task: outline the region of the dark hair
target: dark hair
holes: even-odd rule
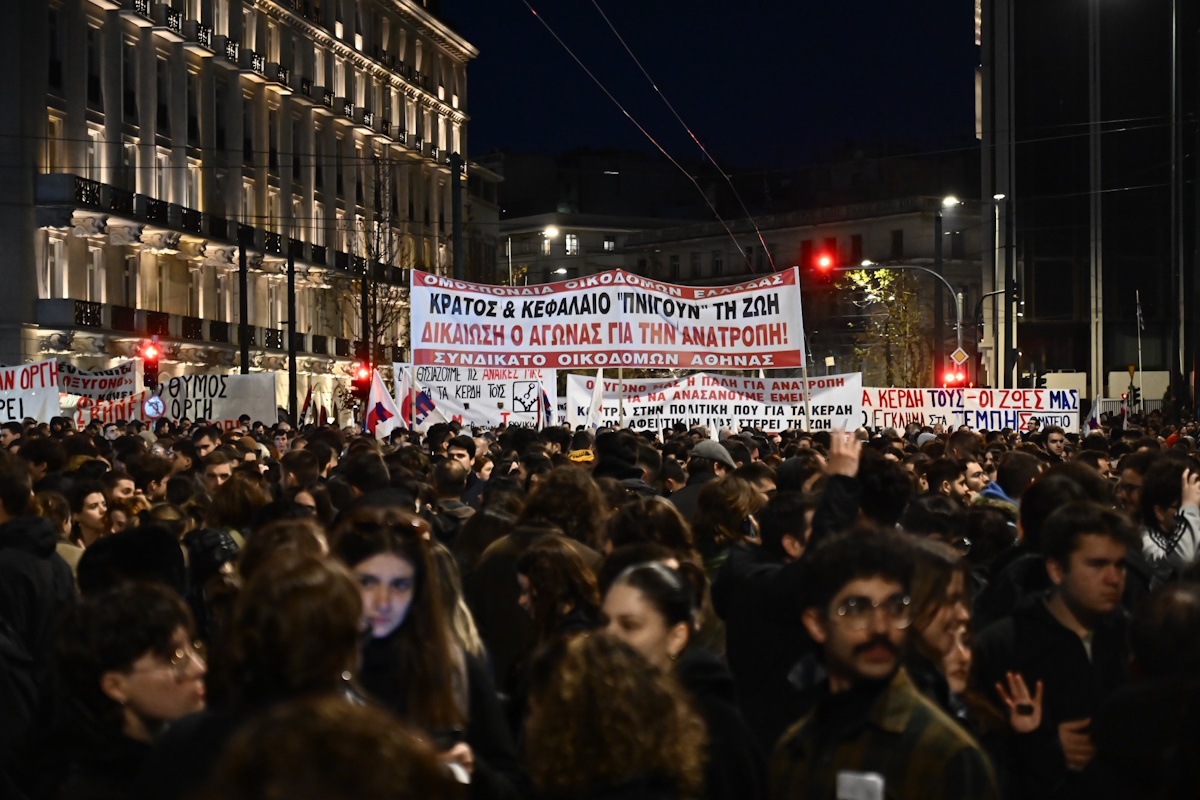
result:
[[[914,489],[911,477],[901,466],[872,451],[864,451],[861,456],[858,479],[861,489],[861,511],[868,519],[881,527],[894,527],[913,495]]]
[[[0,455],[0,501],[6,513],[11,517],[17,517],[25,514],[29,505],[32,495],[30,475],[24,463],[5,452]]]
[[[233,627],[234,668],[247,699],[294,697],[309,692],[334,691],[342,684],[342,673],[353,665],[357,657],[363,606],[356,582],[344,567],[321,558],[269,560],[247,583],[236,603]]]
[[[762,551],[777,561],[782,561],[788,556],[783,547],[783,537],[788,536],[794,537],[801,545],[807,544],[805,534],[806,530],[805,515],[816,508],[817,500],[815,496],[790,492],[785,492],[772,497],[756,515],[760,528],[759,533]]]
[[[966,509],[962,504],[946,496],[938,494],[929,494],[915,499],[901,518],[900,526],[907,533],[923,537],[935,537],[952,544],[963,536],[966,517]]]
[[[403,622],[392,635],[399,668],[396,679],[407,695],[407,710],[412,719],[427,730],[443,730],[459,727],[465,722],[464,711],[456,701],[455,686],[461,656],[452,646],[448,612],[443,606],[429,544],[430,526],[422,519],[396,506],[359,506],[340,516],[331,541],[331,553],[351,568],[376,555],[390,553],[406,561],[414,568],[414,586],[409,610]]]
[[[1200,586],[1186,582],[1174,582],[1161,587],[1143,599],[1136,609],[1131,622],[1129,635],[1135,663],[1142,678],[1154,678],[1178,675],[1193,677],[1200,671]]]
[[[363,494],[367,494],[375,490],[386,488],[389,484],[390,477],[388,469],[383,460],[378,454],[371,452],[359,452],[349,456],[339,464],[338,473],[349,485],[357,489]]]
[[[1101,535],[1115,540],[1128,547],[1141,548],[1141,539],[1131,521],[1123,514],[1095,503],[1083,501],[1070,503],[1061,507],[1047,518],[1042,533],[1041,551],[1047,559],[1056,561],[1065,571],[1069,569],[1071,554],[1077,550],[1082,537],[1086,535]]]
[[[1011,452],[1003,454],[997,464],[996,482],[1008,497],[1014,500],[1020,500],[1025,492],[1033,482],[1037,480],[1042,471],[1043,463],[1040,459],[1028,453],[1020,452]]]
[[[511,532],[517,521],[516,516],[505,511],[491,508],[487,508],[475,513],[465,521],[451,548],[459,562],[463,575],[469,574],[474,568],[483,552],[494,542]]]
[[[607,540],[615,548],[640,542],[656,542],[675,551],[685,553],[693,550],[693,541],[690,527],[676,507],[667,500],[657,497],[642,497],[622,505],[607,522]]]
[[[939,492],[944,482],[954,483],[959,476],[965,474],[966,466],[962,460],[946,457],[933,459],[926,467],[925,476],[930,492]]]
[[[1034,482],[1022,495],[1019,514],[1023,545],[1030,552],[1043,552],[1043,528],[1048,517],[1065,503],[1080,502],[1087,500],[1086,494],[1075,481],[1063,475],[1045,475]]]
[[[230,742],[209,781],[207,790],[198,796],[204,800],[254,800],[291,797],[352,797],[356,800],[413,800],[462,798],[466,794],[441,765],[431,747],[384,710],[354,702],[338,694],[326,694],[281,704],[241,728]]]
[[[599,487],[587,471],[571,466],[563,466],[552,470],[542,479],[530,494],[520,517],[520,521],[543,521],[555,524],[568,536],[597,550],[601,549],[599,520],[598,515],[604,503]]]
[[[251,536],[247,538],[240,552],[237,569],[244,580],[250,581],[264,565],[276,559],[298,560],[307,557],[320,558],[325,551],[325,536],[321,525],[310,517],[274,521],[259,529]]]
[[[734,543],[746,539],[746,532],[742,525],[745,519],[756,512],[761,504],[761,497],[755,488],[748,482],[731,474],[704,484],[698,496],[693,520],[693,539],[700,554],[707,559],[713,558]]]
[[[519,557],[516,563],[516,572],[529,580],[533,621],[539,642],[544,642],[558,633],[564,618],[563,606],[570,606],[572,611],[582,612],[584,617],[594,617],[600,601],[595,575],[580,555],[560,535],[547,535],[536,540]]]
[[[170,460],[163,456],[148,454],[138,458],[129,465],[129,472],[132,477],[137,488],[144,491],[151,483],[164,481],[171,475],[172,467]]]
[[[1163,454],[1157,458],[1143,476],[1141,508],[1143,522],[1152,528],[1157,528],[1158,523],[1155,514],[1155,506],[1167,508],[1180,502],[1182,491],[1182,475],[1185,470],[1190,469],[1195,473],[1198,469],[1191,459],[1168,454]]]
[[[439,497],[459,497],[465,491],[469,468],[458,461],[451,459],[445,459],[434,467],[432,478],[433,486]]]
[[[307,448],[297,450],[290,450],[280,458],[280,470],[295,477],[295,485],[300,486],[311,484],[319,479],[322,465],[316,455]]]
[[[776,468],[776,481],[778,493],[794,492],[798,493],[805,491],[804,484],[815,475],[822,474],[823,470],[819,454],[810,449],[805,449],[788,458]]]
[[[465,451],[470,459],[474,459],[476,454],[476,444],[472,437],[464,435],[460,435],[452,437],[447,444],[447,451],[451,448],[461,449]]]
[[[968,430],[957,430],[948,437],[946,444],[946,451],[947,455],[953,454],[954,458],[963,459],[971,457],[978,457],[981,449],[981,439],[978,433]]]
[[[909,543],[896,533],[866,528],[860,528],[822,540],[804,561],[802,588],[802,608],[826,608],[836,595],[851,581],[879,577],[898,582],[907,593],[911,585],[913,572],[913,560]]]
[[[234,530],[244,531],[251,530],[257,511],[269,502],[269,497],[258,480],[237,471],[214,492],[207,516],[208,524],[214,527],[222,527]]]
[[[82,513],[87,497],[93,494],[100,494],[106,497],[103,484],[95,480],[88,481],[77,481],[71,484],[67,497],[73,514]]]
[[[64,608],[55,639],[57,664],[64,687],[102,724],[118,732],[123,722],[122,706],[101,690],[101,679],[108,671],[128,671],[136,661],[148,652],[168,658],[174,653],[173,637],[179,628],[184,628],[190,638],[193,634],[191,615],[178,595],[162,585],[151,583],[126,583],[94,596],[86,596]]]
[[[77,583],[82,595],[95,595],[109,590],[125,582],[153,582],[169,587],[182,597],[187,594],[188,584],[186,560],[177,536],[164,527],[156,525],[141,525],[98,539],[85,550],[77,565]]]
[[[663,618],[668,628],[680,623],[686,623],[689,630],[689,643],[695,628],[697,611],[695,601],[695,588],[684,574],[658,561],[649,561],[629,567],[620,573],[606,592],[619,585],[626,585],[638,590]]]
[[[66,462],[66,454],[62,445],[57,440],[46,437],[38,437],[27,439],[23,438],[16,456],[29,465],[45,463],[47,474],[62,470]]]

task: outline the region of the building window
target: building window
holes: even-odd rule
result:
[[[102,110],[103,105],[101,51],[102,43],[101,31],[88,24],[85,39],[87,70],[87,101],[88,105],[98,110]]]
[[[669,256],[669,275],[670,279],[677,280],[680,276],[680,256],[677,254],[673,254]]]
[[[241,220],[243,224],[251,226],[254,208],[254,185],[252,180],[244,180],[242,191],[242,209]]]
[[[566,255],[570,256],[579,255],[580,251],[579,238],[577,234],[565,234],[565,249]]]
[[[201,176],[200,167],[200,161],[193,159],[189,159],[186,174],[186,207],[195,210],[201,210],[200,191],[200,180]]]
[[[701,259],[701,254],[698,252],[692,252],[690,255],[690,263],[689,267],[691,277],[696,278],[701,277],[702,272]]]
[[[189,270],[188,315],[194,317],[201,317],[204,313],[200,307],[200,289],[201,273]]]
[[[711,255],[712,273],[715,277],[721,275],[723,271],[723,253],[718,250],[714,250]]]
[[[604,241],[603,248],[605,252],[615,252],[616,246],[616,238],[613,236],[605,236]]]
[[[125,189],[136,190],[137,178],[138,150],[138,145],[136,141],[129,140],[125,140],[122,145],[122,177]]]
[[[156,133],[161,136],[171,137],[170,103],[171,89],[169,64],[166,59],[156,59],[157,93],[157,126]]]
[[[863,259],[863,238],[861,234],[855,234],[851,236],[851,254],[850,261],[852,265],[860,265]]]
[[[899,260],[904,258],[904,233],[903,229],[891,230],[891,242],[890,259],[895,260]]]
[[[267,211],[267,219],[265,225],[265,229],[272,232],[277,232],[280,228],[279,224],[280,208],[280,197],[279,190],[272,187],[268,189],[268,193],[267,200],[268,204]]]
[[[102,172],[103,156],[103,130],[99,128],[89,128],[86,155],[86,175],[89,179],[99,181],[103,180]]]
[[[64,151],[62,138],[63,134],[63,120],[53,117],[48,117],[47,124],[45,162],[45,172],[50,173],[61,171],[64,166]]]
[[[838,240],[834,237],[824,238],[823,247],[823,253],[828,255],[833,259],[835,263],[838,261]]]
[[[192,147],[200,147],[200,127],[199,122],[200,114],[199,109],[201,88],[200,87],[201,75],[197,72],[189,71],[187,81],[187,144]]]
[[[85,280],[85,300],[92,302],[103,302],[103,262],[103,250],[99,248],[89,248]]]
[[[550,256],[552,253],[551,247],[552,247],[550,238],[543,234],[541,245],[542,243],[541,251],[543,256]]]
[[[167,278],[167,267],[163,260],[160,259],[156,261],[156,282],[155,286],[156,296],[156,310],[162,312],[167,311],[167,299],[168,295]]]
[[[42,293],[45,298],[52,299],[62,296],[61,289],[61,276],[66,269],[65,256],[65,242],[62,238],[54,237],[49,237],[47,241],[45,264],[43,272],[43,282]]]
[[[323,204],[319,203],[314,203],[313,212],[313,226],[312,239],[313,243],[319,246],[324,246],[325,240],[325,212]]]
[[[136,279],[139,255],[135,254],[130,254],[124,260],[124,264],[122,274],[122,303],[128,307],[135,307],[139,304],[136,295]]]

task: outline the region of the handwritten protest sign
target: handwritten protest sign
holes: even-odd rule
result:
[[[651,368],[730,369],[799,367],[803,362],[803,327],[798,270],[793,268],[732,286],[708,287],[676,286],[618,270],[551,284],[511,287],[474,284],[417,271],[412,272],[412,346],[416,365],[516,368],[646,367]]]
[[[855,428],[860,418],[861,373],[855,373],[811,378],[809,396],[813,417],[810,426],[805,419],[805,386],[802,378],[749,378],[701,373],[675,379],[625,380],[623,393],[626,425],[636,430],[658,430],[680,422],[690,426],[757,428],[769,432],[781,432],[790,428],[829,430],[841,427]],[[587,424],[595,380],[595,376],[567,375],[567,422],[573,426]],[[601,417],[606,424],[618,424],[622,391],[620,382],[605,378]]]
[[[20,422],[27,418],[48,422],[52,417],[61,415],[58,363],[55,359],[12,367],[0,368],[0,422]]]
[[[420,401],[441,415],[437,419],[456,420],[468,426],[491,428],[502,424],[541,427],[555,423],[558,400],[556,369],[484,368],[425,365],[416,367],[416,387],[427,396]],[[394,368],[397,403],[403,407],[408,390],[402,376],[410,365],[395,363]],[[418,430],[423,429],[419,421]]]
[[[65,362],[59,362],[59,379],[61,392],[95,400],[114,400],[128,398],[141,390],[142,376],[142,361],[136,358],[120,362],[111,368],[100,370],[87,370]]]
[[[95,401],[83,397],[76,407],[76,424],[81,427],[94,420],[104,423],[139,420],[149,424],[162,417],[174,420],[186,418],[193,420],[203,419],[226,430],[235,427],[239,416],[246,414],[253,420],[273,423],[279,414],[275,398],[275,376],[269,372],[246,375],[191,375],[174,377],[157,390],[147,390],[127,398],[110,401]]]
[[[1042,427],[1058,425],[1071,434],[1079,432],[1079,398],[1076,390],[1024,389],[940,389],[934,388],[888,389],[867,387],[862,390],[862,424],[867,427],[896,427],[902,429],[910,422],[926,425],[942,424],[952,430],[964,425],[973,430],[1001,430],[1006,427],[1019,431],[1028,431],[1030,421],[1037,419]]]

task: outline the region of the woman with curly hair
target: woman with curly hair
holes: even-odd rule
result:
[[[665,673],[675,676],[703,717],[709,733],[704,799],[741,798],[752,800],[765,796],[765,762],[753,742],[754,738],[737,704],[733,677],[722,661],[698,644],[698,598],[702,596],[703,574],[695,565],[682,564],[679,570],[656,560],[628,567],[616,578],[605,595],[603,613],[608,632],[632,646]]]
[[[546,535],[535,541],[529,549],[522,553],[517,562],[517,579],[520,590],[518,602],[533,620],[536,630],[537,643],[541,644],[556,636],[590,630],[595,627],[598,619],[599,598],[595,574],[561,535]]]
[[[520,522],[546,522],[558,526],[565,535],[599,552],[603,551],[601,518],[600,514],[605,505],[602,493],[596,483],[586,471],[570,466],[554,468],[540,479],[536,488],[532,490],[520,517]]]
[[[603,632],[590,635],[556,640],[533,661],[530,712],[526,729],[527,772],[542,800],[573,798],[639,800],[662,800],[697,797],[703,785],[703,761],[706,736],[704,724],[674,680],[624,642]]]
[[[357,580],[368,637],[363,646],[360,681],[369,694],[409,724],[428,733],[443,759],[469,774],[473,798],[511,797],[516,773],[515,750],[490,678],[483,664],[455,641],[430,545],[431,528],[425,520],[397,506],[365,506],[344,513],[331,537],[331,553],[349,567]]]

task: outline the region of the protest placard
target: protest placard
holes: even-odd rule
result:
[[[203,419],[226,430],[235,427],[240,416],[246,414],[253,420],[273,424],[279,416],[275,396],[275,376],[269,372],[246,375],[189,375],[172,378],[157,390],[146,390],[128,398],[110,401],[95,401],[83,397],[76,407],[76,424],[81,427],[94,420],[105,423],[110,422],[139,420],[149,424],[162,417],[173,420],[185,418],[192,420]]]
[[[604,379],[602,419],[605,424],[616,425],[620,418],[620,401],[623,394],[625,424],[635,430],[659,430],[679,422],[689,426],[704,425],[714,428],[755,428],[770,432],[781,432],[790,428],[821,430],[856,427],[860,418],[861,372],[811,378],[809,398],[813,415],[811,425],[806,422],[804,382],[802,378],[750,378],[703,373],[678,378],[623,381]],[[586,425],[596,376],[571,374],[567,376],[567,421],[571,426]]]
[[[1057,425],[1069,433],[1079,432],[1079,396],[1077,390],[970,388],[966,389],[910,388],[891,389],[866,387],[862,391],[862,424],[867,428],[892,427],[902,429],[910,422],[931,426],[939,423],[952,430],[964,425],[973,430],[1001,430],[1006,427],[1023,432],[1029,430],[1029,421],[1036,419],[1042,427]]]
[[[58,362],[53,359],[30,364],[0,368],[0,422],[20,422],[27,418],[48,422],[52,417],[61,415]]]
[[[424,430],[422,422],[431,410],[436,410],[444,420],[456,420],[467,426],[491,428],[504,424],[540,427],[556,422],[554,410],[558,405],[557,371],[553,369],[531,369],[419,365],[415,368],[417,389],[426,396],[419,402],[417,430]],[[402,377],[409,364],[393,364],[398,404],[403,408],[407,400],[408,388]]]
[[[66,362],[59,362],[58,368],[59,372],[60,391],[67,394],[98,400],[115,400],[128,398],[142,390],[142,360],[135,358],[122,361],[110,368],[99,370],[89,370],[78,367]]]
[[[803,364],[803,324],[797,268],[792,268],[732,286],[702,287],[672,285],[618,270],[555,283],[509,287],[469,283],[418,271],[412,273],[411,337],[415,364],[450,367],[539,368],[633,367],[703,369],[795,368]]]

